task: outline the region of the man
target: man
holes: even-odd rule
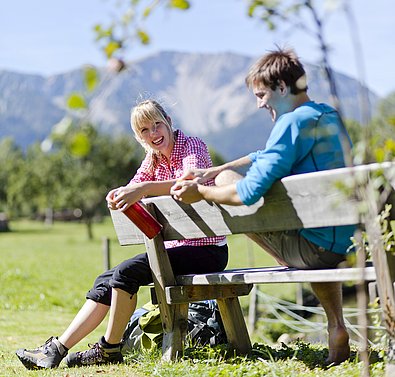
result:
[[[183,179],[173,186],[171,193],[175,199],[188,203],[194,202],[204,199],[222,204],[237,205],[251,205],[258,201],[276,181],[285,176],[337,168],[345,166],[344,145],[349,150],[351,142],[336,110],[325,104],[317,104],[311,101],[307,93],[306,75],[303,66],[293,51],[280,49],[266,54],[252,66],[246,78],[246,83],[256,96],[258,108],[267,109],[275,123],[264,150],[255,152],[241,158],[218,167],[189,171],[184,174]],[[351,243],[350,239],[354,230],[354,226],[342,226],[248,235],[255,241],[262,246],[283,265],[304,269],[319,268],[334,268],[345,259],[345,254]],[[312,289],[320,301],[328,317],[329,353],[327,363],[338,364],[350,357],[349,338],[343,319],[342,306],[341,283],[312,283]],[[244,178],[233,170],[249,165],[249,170]],[[215,177],[217,186],[202,186],[203,181]]]

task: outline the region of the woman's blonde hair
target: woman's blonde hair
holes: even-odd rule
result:
[[[143,140],[141,130],[146,127],[147,123],[150,124],[157,122],[163,122],[168,129],[174,143],[174,134],[171,123],[171,120],[164,109],[157,101],[153,100],[144,100],[138,104],[132,109],[130,121],[131,121],[131,126],[134,132],[136,140],[142,145],[145,150],[147,154],[151,155],[152,159],[152,168],[154,168],[159,159],[160,152],[155,150]]]

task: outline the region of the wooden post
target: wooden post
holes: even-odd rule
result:
[[[369,377],[370,375],[369,363],[368,344],[368,321],[366,311],[368,303],[367,300],[367,295],[365,287],[365,280],[362,272],[360,281],[356,281],[357,295],[358,323],[360,327],[360,331],[362,338],[359,343],[360,345],[360,357],[363,363],[363,369],[361,373],[361,377]],[[359,246],[359,250],[357,252],[357,266],[363,271],[366,264],[366,254],[365,245],[363,244],[362,235],[361,231],[358,229],[354,235]]]
[[[383,246],[380,224],[378,220],[379,208],[376,199],[376,194],[372,181],[369,181],[364,189],[361,189],[361,195],[368,209],[365,215],[365,225],[374,266],[376,271],[378,292],[379,292],[380,303],[383,313],[384,324],[387,332],[388,340],[388,347],[386,367],[386,376],[391,377],[395,375],[395,297],[393,284],[395,280],[395,276],[393,275],[395,260],[394,256],[386,252]]]
[[[248,354],[251,351],[252,347],[250,339],[241,308],[238,297],[231,297],[233,298],[217,299],[218,306],[220,310],[221,316],[224,326],[229,344],[236,350],[237,354],[242,355]]]
[[[160,233],[152,239],[145,238],[145,243],[150,265],[152,272],[157,300],[159,305],[161,318],[164,332],[162,347],[163,360],[174,360],[182,352],[187,329],[188,303],[169,305],[166,300],[166,296],[165,287],[177,285],[175,279],[169,259],[163,241],[162,235]],[[155,216],[155,212],[153,205],[149,205],[148,210]]]
[[[103,236],[102,241],[103,258],[104,264],[104,270],[107,271],[111,268],[110,257],[110,242],[109,238]]]
[[[0,211],[0,232],[7,232],[11,229],[9,229],[8,219],[5,213],[1,213]]]
[[[257,286],[258,285],[254,284],[250,294],[249,306],[248,317],[248,327],[251,334],[254,332],[256,328],[258,299],[257,290]]]
[[[258,304],[258,286],[254,284],[250,294],[249,306],[248,315],[248,327],[251,334],[255,331],[256,327],[257,316]],[[248,263],[249,267],[255,267],[255,260],[253,252],[253,243],[250,238],[246,237],[247,245],[248,259]]]

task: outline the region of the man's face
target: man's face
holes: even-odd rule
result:
[[[253,92],[257,99],[257,108],[264,108],[268,110],[271,116],[273,122],[276,121],[279,116],[283,113],[282,109],[284,102],[284,89],[280,85],[274,90],[268,87],[258,84],[253,86]]]

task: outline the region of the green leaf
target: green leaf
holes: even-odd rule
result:
[[[115,52],[121,48],[121,46],[119,42],[112,40],[104,47],[104,51],[107,57],[107,58],[111,58]]]
[[[375,157],[377,162],[383,162],[385,159],[385,152],[383,148],[377,148],[375,151]]]
[[[145,8],[143,12],[143,18],[147,18],[151,13],[152,12],[152,8],[153,7],[149,6]]]
[[[169,2],[169,6],[173,8],[177,8],[180,9],[185,10],[190,8],[190,4],[189,1],[183,0],[170,0]]]
[[[143,45],[148,45],[150,43],[150,39],[149,35],[145,32],[143,30],[139,29],[138,31],[137,29],[137,36],[139,37],[140,41]]]
[[[96,41],[99,41],[100,39],[107,38],[111,37],[113,30],[112,26],[107,29],[103,29],[102,25],[100,24],[98,24],[94,26],[93,29],[96,34]]]
[[[67,100],[67,107],[74,110],[82,109],[86,109],[87,107],[86,101],[85,100],[83,96],[79,93],[75,92],[70,95]]]
[[[84,70],[84,83],[88,91],[89,92],[91,92],[95,89],[99,82],[99,76],[97,71],[94,67],[90,66],[86,66]]]
[[[395,220],[390,220],[390,224],[391,230],[395,238]]]
[[[88,155],[90,151],[91,147],[91,144],[87,135],[83,132],[77,132],[73,137],[70,144],[70,153],[75,156],[78,157],[84,157]]]

